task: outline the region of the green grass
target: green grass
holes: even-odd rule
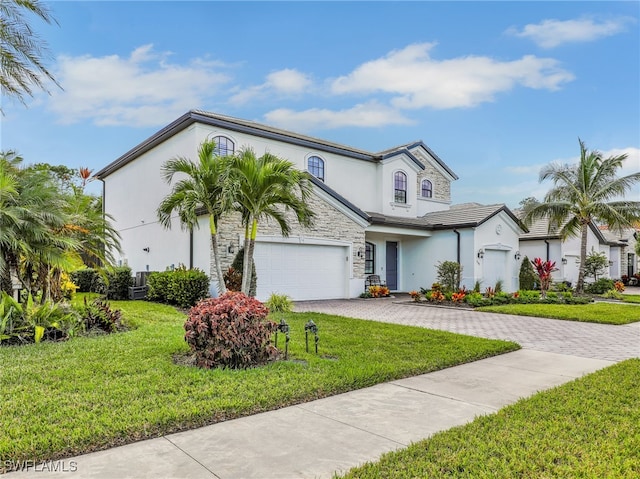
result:
[[[628,479],[640,477],[640,388],[637,381],[640,376],[640,359],[633,359],[615,365],[509,406],[492,415],[479,417],[471,423],[442,432],[402,450],[386,454],[380,460],[351,470],[345,477],[350,479],[379,478],[508,478],[605,478]]]
[[[625,294],[623,300],[624,302],[633,303],[640,303],[640,295],[636,294]]]
[[[606,303],[602,302],[579,305],[545,304],[513,304],[481,307],[476,309],[477,311],[549,318],[567,320],[620,325],[640,321],[640,307],[631,304],[613,303]]]
[[[298,361],[280,361],[264,367],[246,370],[206,370],[173,364],[172,355],[188,350],[183,338],[185,316],[171,307],[145,302],[112,302],[113,306],[121,308],[127,321],[137,324],[137,329],[115,335],[73,339],[67,342],[0,348],[0,466],[4,460],[48,460],[104,448],[281,407],[479,359],[520,348],[515,343],[477,338],[438,331],[309,313],[286,315],[292,328],[290,352]],[[304,352],[304,325],[311,318],[320,328],[320,356]]]

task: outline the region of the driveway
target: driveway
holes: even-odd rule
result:
[[[461,308],[447,308],[414,304],[404,299],[385,298],[385,299],[361,299],[310,301],[295,302],[295,312],[318,312],[364,319],[443,330],[486,338],[510,340],[517,342],[525,349],[598,359],[617,361],[640,356],[640,322],[619,326],[479,312]]]

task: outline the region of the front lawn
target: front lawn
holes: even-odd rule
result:
[[[640,295],[638,294],[624,294],[623,296],[623,300],[624,302],[633,303],[640,303]]]
[[[640,321],[640,307],[631,304],[613,303],[606,303],[602,302],[579,305],[543,304],[509,304],[505,305],[481,307],[476,309],[478,311],[549,318],[567,320],[601,323],[619,325]]]
[[[255,413],[360,388],[403,377],[424,373],[518,349],[515,343],[464,336],[446,332],[310,313],[286,315],[291,328],[290,353],[297,361],[280,361],[261,368],[245,370],[203,370],[173,363],[172,356],[187,351],[183,327],[185,316],[171,307],[137,301],[133,302],[112,302],[113,307],[122,309],[126,320],[139,326],[136,330],[105,336],[77,338],[63,343],[43,343],[17,347],[0,347],[0,473],[5,460],[46,460],[78,454]],[[304,352],[304,324],[311,318],[320,328],[320,356]],[[283,346],[285,340],[281,335],[279,346]]]
[[[380,461],[352,469],[345,477],[350,479],[379,478],[505,478],[605,478],[628,479],[640,477],[640,435],[637,428],[640,423],[640,388],[637,381],[640,376],[640,359],[631,359],[511,405],[492,415],[479,417],[471,423],[436,434],[429,439],[418,442],[405,449],[384,455]]]

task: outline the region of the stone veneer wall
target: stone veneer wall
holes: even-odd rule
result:
[[[413,152],[415,155],[425,167],[425,170],[420,172],[417,176],[417,191],[419,196],[421,193],[421,183],[423,179],[427,179],[432,182],[433,190],[433,199],[451,203],[451,182],[435,168],[420,150]]]
[[[304,236],[307,243],[313,238],[352,242],[353,262],[353,269],[352,274],[354,278],[364,278],[364,260],[365,232],[364,228],[313,193],[309,199],[308,204],[315,213],[314,225],[307,229],[301,227],[293,214],[287,212],[286,217],[290,226],[290,237]],[[244,244],[244,229],[241,224],[239,213],[233,213],[221,219],[218,226],[218,239],[220,247],[221,261],[223,272],[229,268],[237,252]],[[279,236],[281,232],[279,226],[274,220],[259,222],[258,235]],[[215,268],[212,254],[210,260],[210,275],[215,278]],[[232,254],[227,253],[228,244],[233,244],[236,252]],[[362,250],[362,257],[357,256],[358,248]]]

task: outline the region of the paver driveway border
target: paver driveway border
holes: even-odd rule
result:
[[[384,298],[382,299],[367,299],[331,300],[296,302],[294,310],[298,312],[317,312],[385,322],[437,329],[486,338],[508,340],[518,342],[523,348],[589,358],[619,361],[640,356],[640,322],[623,325],[612,325],[481,312],[466,308],[447,308],[423,305],[416,305],[399,298]]]

